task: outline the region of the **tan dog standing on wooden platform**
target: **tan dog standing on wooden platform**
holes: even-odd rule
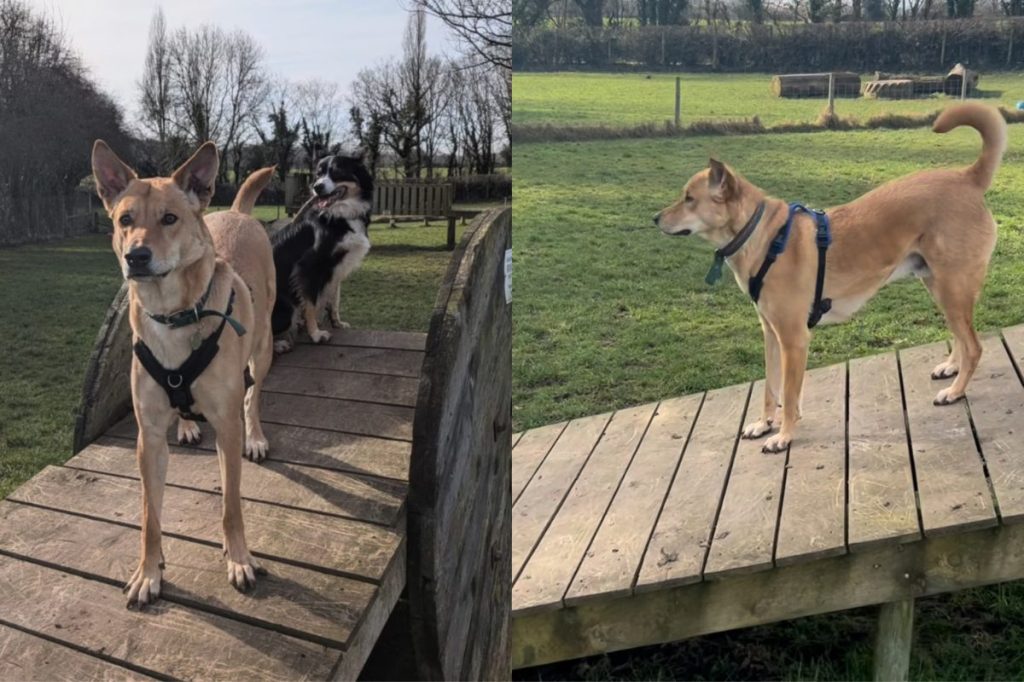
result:
[[[889,182],[846,204],[828,209],[832,239],[825,261],[824,298],[831,299],[831,308],[821,318],[821,322],[845,322],[886,283],[911,274],[921,278],[944,315],[955,342],[951,356],[932,371],[933,379],[956,377],[952,385],[939,391],[934,403],[941,406],[961,400],[981,357],[981,346],[973,325],[973,313],[996,240],[996,224],[983,199],[1001,162],[1007,139],[1006,122],[997,110],[979,103],[952,105],[939,115],[932,129],[940,134],[964,125],[978,129],[984,142],[980,158],[968,168],[925,170]],[[759,296],[749,290],[790,210],[785,201],[771,197],[725,165],[712,159],[709,168],[695,174],[686,184],[681,198],[655,216],[655,223],[668,235],[699,234],[725,252],[725,246],[739,246],[725,257],[740,287],[755,299],[764,335],[766,376],[763,410],[760,418],[744,427],[743,438],[756,438],[771,431],[781,402],[783,415],[780,431],[765,441],[764,452],[783,452],[795,435],[810,338],[809,313],[814,305],[819,255],[815,217],[805,214],[795,214],[786,248],[763,277]]]
[[[176,416],[180,419],[179,435],[196,429],[193,419],[203,417],[215,428],[222,481],[224,546],[230,583],[242,591],[255,584],[255,575],[263,571],[250,554],[245,538],[240,499],[241,460],[244,449],[251,459],[263,459],[268,447],[259,419],[259,392],[272,358],[270,316],[275,297],[275,277],[270,242],[261,224],[249,216],[256,198],[272,177],[273,167],[254,172],[241,187],[231,210],[202,216],[212,197],[220,160],[215,146],[208,142],[168,178],[140,179],[103,141],[96,141],[91,161],[99,194],[113,222],[113,245],[129,288],[130,321],[135,345],[131,376],[133,406],[139,429],[137,451],[143,491],[142,558],[126,587],[129,606],[143,606],[159,597],[163,565],[160,519],[168,456],[167,430]],[[255,382],[247,391],[250,376]]]

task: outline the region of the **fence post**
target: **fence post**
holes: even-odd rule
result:
[[[829,72],[828,93],[828,114],[830,119],[834,117],[835,113],[834,107],[835,97],[835,76],[834,72]]]
[[[662,27],[661,34],[661,64],[663,67],[666,63],[666,46],[665,29],[666,28]]]
[[[1014,22],[1011,18],[1008,23],[1009,23],[1009,36],[1007,53],[1006,64],[1007,68],[1011,65],[1012,61],[1013,48],[1014,36]]]
[[[945,68],[946,35],[946,31],[944,28],[942,35],[941,41],[940,56],[940,69]]]
[[[962,78],[960,99],[965,101],[967,93],[967,83],[968,79],[967,77],[968,73],[966,67],[961,77]]]
[[[678,130],[681,124],[681,79],[678,75],[675,80],[675,101],[674,118],[675,128]]]

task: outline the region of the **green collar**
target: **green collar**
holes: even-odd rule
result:
[[[232,327],[239,336],[243,336],[246,332],[244,326],[230,316],[230,309],[225,313],[213,310],[206,310],[205,306],[211,293],[213,281],[212,277],[204,293],[193,307],[167,315],[158,315],[146,311],[147,316],[159,323],[177,329],[198,323],[203,317],[221,317]]]

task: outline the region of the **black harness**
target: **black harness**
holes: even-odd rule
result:
[[[787,219],[771,242],[765,258],[756,274],[748,280],[748,293],[754,302],[758,302],[766,274],[777,259],[785,250],[795,215],[804,212],[812,216],[816,223],[816,243],[818,251],[818,261],[814,300],[807,322],[808,328],[814,328],[825,314],[831,310],[832,302],[830,298],[823,298],[823,290],[826,271],[826,260],[827,250],[832,241],[829,218],[824,211],[810,209],[800,203],[790,203]],[[715,261],[705,281],[712,285],[721,275],[721,269],[724,259],[736,253],[752,234],[765,209],[762,201],[758,206],[751,218],[738,235],[725,246],[715,252]]]
[[[203,317],[216,316],[223,318],[215,331],[203,340],[198,329],[192,336],[192,352],[177,369],[165,368],[140,338],[134,345],[134,353],[148,373],[167,394],[172,408],[178,411],[180,416],[188,420],[205,421],[203,415],[192,412],[194,400],[190,387],[213,361],[219,350],[218,342],[226,324],[230,324],[240,337],[246,333],[245,327],[231,317],[235,295],[232,289],[225,312],[205,310],[204,306],[209,297],[213,279],[202,297],[193,308],[166,316],[146,313],[151,319],[175,329],[198,323]],[[246,389],[254,383],[247,366],[243,372]]]

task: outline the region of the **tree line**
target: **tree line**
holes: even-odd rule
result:
[[[757,23],[736,21],[665,26],[542,26],[517,29],[513,58],[516,69],[646,69],[756,71],[769,68],[778,73],[847,70],[863,73],[872,71],[944,73],[958,61],[978,70],[1024,69],[1024,18],[984,19],[955,20],[821,23]]]
[[[847,21],[895,21],[969,18],[979,16],[1024,16],[1024,0],[513,0],[513,19],[516,27],[530,29],[547,26],[565,29],[573,24],[596,28],[607,26],[674,26],[699,22],[748,21],[755,23],[795,22],[816,23]]]
[[[144,169],[165,173],[188,149],[204,139],[214,140],[222,151],[221,181],[235,183],[251,168],[268,163],[276,163],[281,180],[295,167],[312,168],[318,158],[333,150],[360,151],[371,169],[407,178],[432,177],[442,171],[448,175],[487,174],[510,162],[509,136],[512,86],[506,69],[465,56],[450,58],[429,54],[426,41],[426,9],[418,5],[410,12],[401,55],[360,72],[345,94],[337,83],[314,80],[288,82],[272,76],[265,70],[263,49],[243,32],[227,33],[212,25],[168,31],[162,11],[157,10],[151,25],[143,75],[139,81],[141,128],[146,133],[139,150]]]

